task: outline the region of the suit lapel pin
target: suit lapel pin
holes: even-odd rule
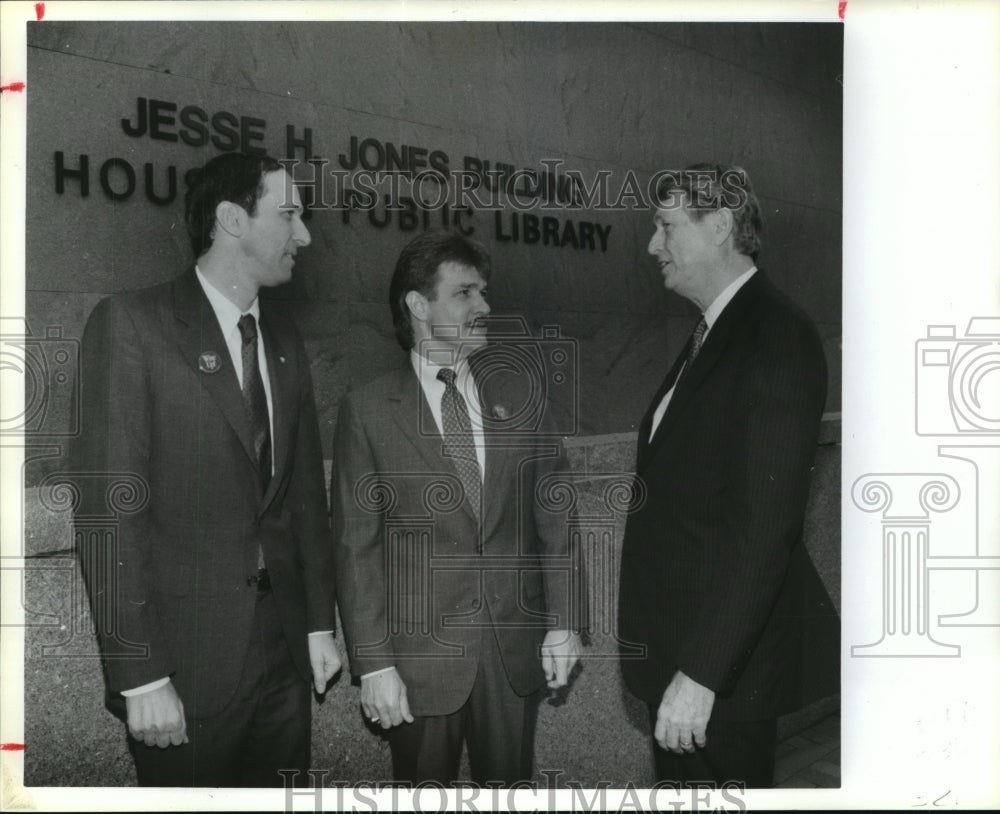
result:
[[[279,362],[283,364],[287,361],[286,360],[285,356],[279,355]]]
[[[198,366],[200,371],[204,373],[216,373],[221,369],[222,364],[220,355],[213,351],[203,351],[198,358]]]
[[[503,420],[508,419],[508,412],[506,407],[498,404],[492,408],[493,415],[496,419]]]

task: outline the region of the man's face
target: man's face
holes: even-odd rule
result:
[[[275,170],[264,175],[263,193],[258,201],[255,214],[249,217],[247,230],[242,241],[248,276],[258,287],[273,286],[288,282],[291,278],[297,250],[311,242],[310,234],[301,220],[302,204],[291,178],[285,170]]]
[[[710,214],[700,218],[693,218],[685,205],[687,200],[681,195],[670,195],[654,213],[655,231],[648,245],[648,252],[657,258],[666,288],[690,299],[699,291],[705,276],[704,272],[717,262],[718,245],[714,237],[713,219]]]
[[[435,347],[449,347],[455,349],[460,359],[486,343],[486,326],[482,319],[490,313],[490,308],[486,300],[487,283],[478,270],[473,267],[450,261],[439,265],[437,272],[437,281],[432,298],[426,299],[425,319],[421,321],[424,330],[418,330],[416,339],[431,339]]]

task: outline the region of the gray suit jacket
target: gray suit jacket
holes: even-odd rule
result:
[[[568,614],[568,593],[580,570],[569,556],[564,514],[536,498],[536,485],[559,465],[561,446],[556,439],[523,432],[507,402],[516,403],[522,382],[494,375],[480,392],[485,420],[486,457],[481,530],[465,498],[454,462],[444,454],[442,439],[408,359],[404,366],[348,394],[341,405],[334,442],[331,493],[340,611],[352,672],[357,676],[394,665],[407,687],[411,710],[417,715],[440,715],[455,711],[467,699],[475,679],[481,635],[496,635],[510,686],[524,696],[543,685],[539,648],[546,630],[572,627]]]
[[[169,675],[191,718],[219,712],[236,691],[249,641],[258,590],[247,580],[256,574],[258,546],[263,549],[285,637],[302,678],[310,679],[307,632],[334,629],[334,578],[319,436],[308,360],[294,325],[261,303],[261,328],[267,353],[274,412],[274,474],[266,490],[262,488],[240,388],[217,319],[192,269],[172,282],[102,300],[91,315],[84,334],[81,382],[82,432],[73,452],[83,500],[76,511],[83,569],[91,596],[113,712],[125,713],[120,692]],[[89,535],[82,519],[107,510],[106,481],[116,473],[130,476],[143,485],[132,506],[121,512],[115,541]],[[134,645],[146,648],[145,658],[123,657]]]

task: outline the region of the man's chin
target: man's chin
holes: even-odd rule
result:
[[[283,261],[271,277],[270,286],[279,286],[291,282],[293,275],[293,263]]]

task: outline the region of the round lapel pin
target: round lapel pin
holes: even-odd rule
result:
[[[216,373],[221,369],[222,363],[219,354],[213,351],[203,351],[198,358],[198,366],[200,371],[206,373]]]

